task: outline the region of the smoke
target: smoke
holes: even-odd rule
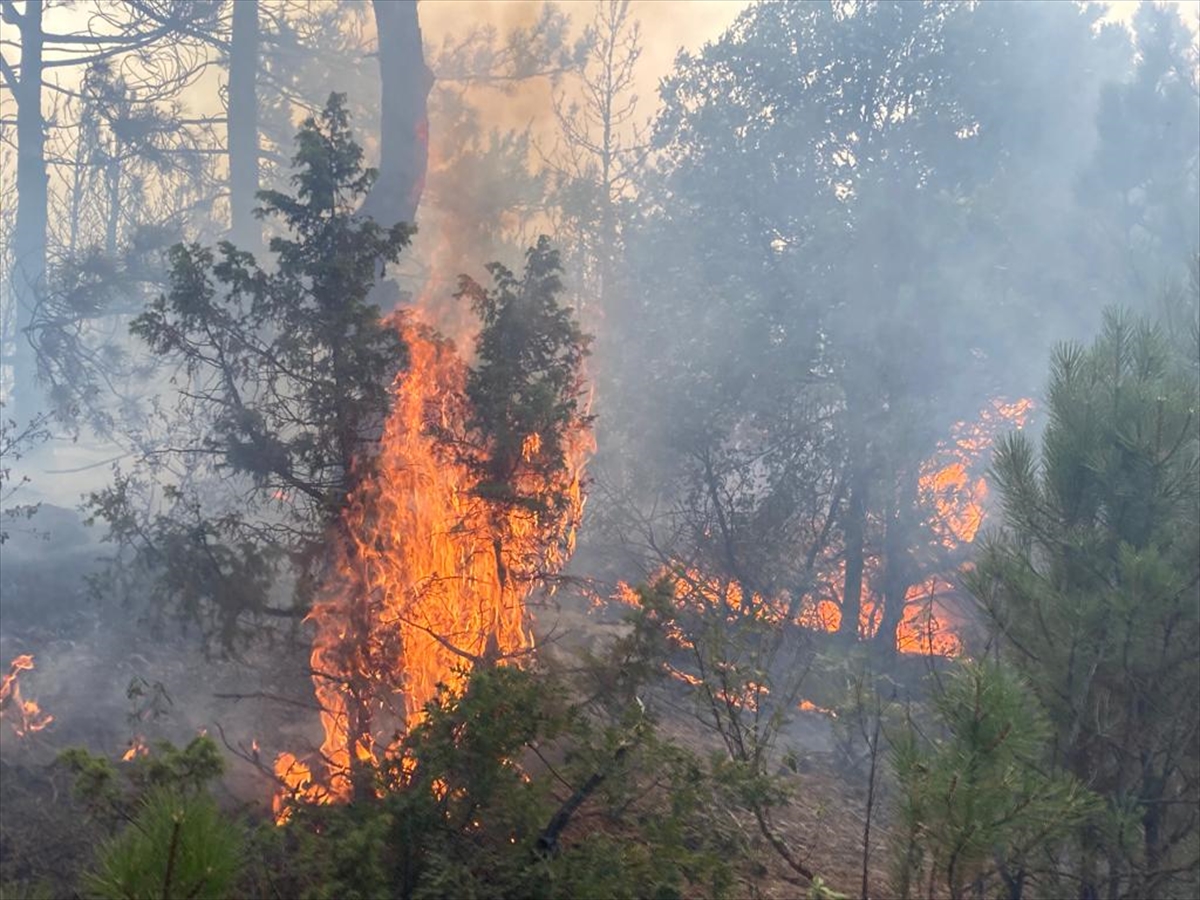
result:
[[[603,476],[589,508],[608,535],[582,534],[589,575],[604,565],[628,579],[637,562],[612,550],[633,544],[628,518],[605,518],[619,502],[646,513],[665,496],[685,514],[713,513],[678,485],[713,459],[683,459],[680,444],[709,428],[717,465],[730,464],[714,491],[740,489],[755,503],[765,494],[762,463],[735,466],[763,436],[786,432],[794,409],[764,425],[776,390],[830,380],[829,364],[807,366],[842,330],[862,333],[846,355],[879,353],[885,364],[863,370],[861,392],[874,407],[866,441],[872,451],[918,423],[931,446],[995,396],[1036,396],[1044,377],[1046,350],[1055,340],[1086,337],[1107,301],[1139,302],[1113,275],[1128,261],[1103,248],[1128,248],[1127,235],[1096,234],[1108,212],[1086,204],[1110,187],[1107,170],[1091,169],[1100,137],[1097,122],[1108,87],[1128,78],[1132,57],[1125,31],[1113,31],[1086,51],[1058,40],[1060,32],[1078,36],[1057,4],[992,5],[1000,29],[1021,16],[1038,40],[969,98],[985,122],[976,133],[964,123],[962,139],[1003,142],[1000,162],[981,155],[945,183],[947,195],[967,181],[976,186],[953,207],[954,223],[923,232],[914,194],[887,194],[827,252],[831,270],[844,254],[857,254],[844,279],[820,280],[821,264],[793,265],[813,198],[794,185],[764,186],[736,166],[759,150],[750,140],[711,168],[647,170],[642,199],[623,224],[628,242],[611,304],[589,324],[601,333],[596,368],[605,372],[598,403]],[[29,499],[54,502],[32,524],[50,533],[50,540],[19,538],[3,548],[1,666],[18,653],[34,653],[38,667],[21,682],[57,723],[42,739],[58,747],[78,741],[118,754],[135,734],[179,740],[221,724],[233,740],[261,739],[263,756],[320,743],[317,720],[266,699],[311,692],[301,665],[285,671],[267,650],[215,666],[172,621],[151,641],[139,610],[97,606],[83,584],[107,549],[69,511],[83,494],[108,483],[111,446],[61,443],[51,465],[32,469]],[[415,243],[391,277],[436,326],[465,346],[473,334],[469,310],[451,299],[460,272],[486,283],[485,263],[498,259],[515,270],[537,231],[560,228],[561,214],[545,199],[550,157],[562,141],[554,105],[580,99],[580,78],[546,73],[513,79],[502,70],[496,78],[444,78],[431,96],[429,173]],[[371,5],[358,2],[340,26],[344,45],[324,54],[304,42],[321,29],[299,30],[285,69],[290,89],[320,102],[330,89],[348,93],[368,162],[377,162],[379,86]],[[682,48],[694,53],[719,38],[748,4],[744,0],[634,0],[630,12],[640,23],[643,47],[633,87],[643,122],[662,112],[658,89]],[[523,0],[423,1],[418,9],[429,62],[437,69],[472,29],[495,30],[490,52],[502,52],[507,38],[542,22],[543,4]],[[814,458],[842,450],[815,439],[797,450],[789,481],[750,524],[782,523],[756,550],[803,556],[789,541],[787,501],[816,467]],[[289,134],[301,110],[285,103],[263,120],[271,129],[263,187],[286,187]],[[876,273],[902,271],[914,247],[937,261],[901,291]],[[573,2],[560,7],[569,18],[560,42],[568,52],[590,20],[592,4]],[[836,309],[820,328],[804,332],[780,318],[788,307]],[[183,97],[196,113],[215,111],[217,93],[208,75]],[[1033,123],[1022,116],[1052,83],[1068,101]],[[688,531],[677,518],[663,526],[668,540],[712,539],[718,525]],[[742,258],[726,252],[747,220],[779,227],[739,246]],[[145,692],[160,683],[172,699],[161,718],[147,715]],[[1105,20],[1133,24],[1136,3],[1115,0]],[[574,293],[584,296],[596,280],[580,263],[570,273]],[[1200,2],[1176,3],[1195,36]],[[663,206],[687,190],[694,206],[661,216]],[[1124,186],[1114,202],[1135,202],[1146,193],[1140,185]],[[67,7],[54,24],[69,31],[82,8]],[[311,4],[313,22],[339,10],[334,4]],[[889,407],[902,386],[913,405]],[[1006,172],[1006,179],[979,176],[988,164]],[[1154,288],[1161,272],[1147,265],[1146,289]],[[27,752],[5,735],[4,753]],[[813,388],[802,403],[829,402]],[[926,293],[940,292],[932,316]],[[867,285],[853,306],[847,293]],[[1117,150],[1137,149],[1131,135]]]

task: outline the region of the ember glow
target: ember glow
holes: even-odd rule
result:
[[[32,655],[24,654],[13,659],[10,664],[8,673],[0,679],[0,717],[7,719],[17,736],[23,737],[31,733],[43,730],[54,721],[53,716],[43,712],[36,701],[23,699],[18,678],[21,672],[34,670],[34,663]]]
[[[276,801],[277,821],[285,818],[288,797],[316,803],[349,799],[354,768],[379,763],[406,727],[421,717],[440,686],[458,689],[474,665],[517,661],[534,646],[525,603],[534,587],[562,568],[572,551],[583,504],[582,470],[592,448],[590,432],[566,435],[567,466],[555,484],[537,483],[532,466],[517,475],[519,491],[526,496],[557,492],[569,498],[567,515],[546,515],[530,507],[489,504],[477,490],[478,477],[462,456],[474,447],[467,425],[470,411],[465,389],[468,370],[451,343],[409,317],[397,319],[409,349],[410,365],[397,379],[393,405],[376,458],[346,507],[334,576],[308,617],[315,630],[310,664],[324,732],[320,761],[305,762],[286,752],[276,760],[275,773],[284,789]],[[521,452],[527,463],[543,451],[539,435],[528,435]]]

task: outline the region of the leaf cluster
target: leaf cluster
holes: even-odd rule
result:
[[[81,747],[70,748],[59,755],[58,764],[65,767],[75,777],[73,791],[91,815],[106,823],[129,821],[153,791],[163,791],[173,796],[191,797],[204,793],[208,785],[224,772],[224,761],[215,743],[209,736],[195,737],[186,747],[178,748],[168,741],[158,742],[149,753],[134,755],[130,760],[117,764],[106,756],[93,754]]]
[[[544,235],[527,252],[523,274],[520,278],[499,262],[487,266],[494,283],[489,290],[464,275],[456,298],[468,300],[482,327],[476,342],[477,360],[468,377],[466,391],[473,407],[469,426],[486,448],[482,457],[471,462],[480,475],[480,490],[496,501],[561,513],[569,500],[562,492],[530,493],[519,484],[524,473],[534,474],[537,485],[552,485],[567,469],[567,440],[591,421],[584,411],[581,368],[591,339],[581,331],[570,311],[559,303],[562,286],[560,256]]]

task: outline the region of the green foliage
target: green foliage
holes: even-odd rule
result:
[[[85,895],[100,900],[170,900],[188,898],[219,900],[229,896],[238,874],[241,838],[218,811],[212,799],[204,794],[185,794],[159,786],[147,793],[128,829],[101,849],[99,867],[84,882]]]
[[[249,635],[244,620],[263,616],[281,562],[295,563],[298,573],[291,612],[300,613],[307,603],[309,569],[319,561],[327,528],[336,522],[345,497],[370,464],[389,405],[393,381],[406,359],[398,329],[385,321],[370,294],[385,265],[396,261],[414,231],[404,222],[387,229],[356,214],[376,175],[362,166],[362,150],[352,139],[343,97],[334,93],[320,113],[305,120],[296,138],[294,196],[278,191],[261,191],[261,216],[277,218],[287,233],[270,240],[275,265],[269,268],[225,241],[217,249],[181,244],[172,247],[170,289],[132,322],[131,331],[176,368],[176,407],[168,420],[174,430],[107,489],[91,496],[90,510],[109,524],[109,537],[131,556],[121,565],[148,575],[160,606],[174,605],[187,620],[199,622],[226,649]]]
[[[1178,354],[1158,326],[1109,311],[1102,334],[1089,348],[1068,344],[1056,350],[1047,396],[1049,420],[1038,451],[1025,434],[1012,435],[999,444],[993,469],[1003,497],[1004,529],[990,538],[969,584],[1011,662],[1025,677],[1052,724],[1046,761],[1057,771],[1073,773],[1106,799],[1108,813],[1080,834],[1079,876],[1092,889],[1115,896],[1184,896],[1195,889],[1195,872],[1184,864],[1198,846],[1194,809],[1199,800],[1195,747],[1200,731],[1200,653],[1194,637],[1200,626],[1200,508],[1200,444],[1196,426],[1200,400],[1194,361]]]
[[[471,460],[480,471],[480,490],[490,501],[560,512],[569,499],[560,491],[524,493],[518,480],[524,472],[535,474],[538,485],[548,485],[567,470],[566,443],[569,434],[583,429],[589,420],[581,408],[583,388],[581,368],[590,339],[579,328],[570,310],[559,304],[562,287],[559,255],[544,235],[527,251],[524,273],[520,279],[498,262],[487,265],[494,285],[488,290],[464,275],[456,298],[469,300],[482,328],[476,342],[477,361],[468,376],[467,394],[472,404],[471,426],[487,448],[484,460]]]
[[[58,760],[75,778],[74,793],[92,815],[106,822],[126,821],[151,792],[158,790],[168,791],[182,797],[197,796],[204,792],[208,784],[224,772],[224,761],[214,741],[206,735],[196,736],[185,748],[177,748],[168,741],[159,742],[144,754],[136,754],[130,760],[117,764],[105,756],[93,754],[80,746],[61,752]]]
[[[224,772],[224,762],[214,741],[206,736],[197,736],[183,749],[162,741],[151,750],[120,763],[75,747],[61,753],[58,762],[74,775],[74,793],[94,820],[110,829],[125,825],[115,838],[98,848],[97,868],[84,878],[84,894],[104,900],[170,900],[177,897],[218,898],[229,896],[240,871],[244,834],[219,812],[207,786]]]
[[[659,738],[652,722],[638,704],[621,704],[628,683],[611,693],[608,704],[578,702],[570,685],[549,672],[505,666],[474,669],[461,694],[444,691],[427,706],[425,718],[404,736],[401,751],[377,770],[379,798],[339,807],[299,807],[285,829],[287,846],[282,849],[287,892],[310,898],[423,898],[682,897],[696,890],[715,897],[727,895],[732,883],[733,848],[713,813],[714,777],[692,754]],[[610,665],[635,658],[634,641],[612,656]],[[598,676],[586,684],[616,684],[614,677]]]
[[[948,676],[935,700],[935,736],[931,739],[910,723],[893,744],[892,763],[899,785],[896,809],[898,824],[893,841],[896,886],[904,898],[925,890],[927,884],[944,884],[952,897],[963,897],[970,886],[987,884],[996,874],[1019,870],[1033,849],[1060,837],[1092,810],[1094,798],[1071,776],[1044,776],[1033,763],[1042,752],[1049,733],[1048,723],[1020,678],[1008,667],[992,663],[964,662]]]

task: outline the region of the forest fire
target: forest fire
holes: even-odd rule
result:
[[[140,757],[145,757],[150,755],[150,748],[147,746],[144,735],[136,735],[130,742],[129,746],[120,759],[125,762],[131,762]]]
[[[995,436],[1004,430],[1024,427],[1033,407],[1031,399],[1013,401],[992,400],[974,422],[958,422],[934,455],[921,466],[918,482],[918,501],[927,514],[924,523],[940,552],[949,558],[975,539],[984,520],[988,488],[980,468],[986,465]],[[962,652],[962,643],[950,601],[956,590],[948,572],[934,572],[907,587],[902,617],[896,632],[896,650],[902,652],[954,657]],[[769,598],[746,593],[738,582],[709,577],[692,568],[677,570],[675,596],[681,608],[723,609],[730,617],[752,612],[774,624],[786,621],[794,599],[787,595]],[[840,598],[845,575],[845,559],[838,559],[819,577],[816,592],[800,604],[795,623],[806,628],[834,633],[840,629],[842,613]],[[877,585],[882,584],[882,561],[877,552],[864,558],[863,592],[858,631],[860,638],[873,638],[880,626],[884,610]],[[636,603],[635,594],[623,585],[616,598],[627,604]]]
[[[590,433],[581,430],[565,435],[566,466],[545,483],[534,466],[517,467],[518,492],[536,496],[553,490],[568,499],[566,515],[546,515],[533,505],[491,503],[469,456],[485,451],[469,431],[470,407],[466,392],[467,369],[452,343],[409,317],[397,320],[409,349],[409,367],[397,380],[392,411],[384,429],[379,452],[346,508],[334,576],[308,617],[315,628],[311,664],[324,734],[320,765],[311,765],[286,752],[276,759],[275,775],[286,788],[276,800],[276,820],[286,819],[286,797],[317,803],[349,799],[355,768],[379,763],[405,727],[418,720],[440,687],[459,688],[472,667],[517,660],[534,646],[524,603],[537,581],[560,570],[570,555],[583,505],[582,468],[592,448]],[[528,464],[543,451],[540,435],[528,434],[521,444],[521,460]]]
[[[918,480],[918,502],[927,515],[924,521],[938,553],[950,558],[962,548],[974,541],[984,521],[988,487],[981,468],[987,465],[990,450],[997,435],[1006,430],[1023,428],[1033,408],[1033,400],[1023,398],[1010,402],[997,398],[988,403],[974,422],[960,421],[953,426],[950,439],[941,443],[937,452],[922,464]],[[948,572],[933,572],[907,587],[902,618],[896,630],[897,651],[955,657],[963,650],[955,615],[948,602],[956,590]],[[840,592],[845,572],[845,561],[841,561],[823,580],[819,596],[801,613],[801,625],[836,632],[841,622]],[[882,583],[882,561],[877,553],[864,559],[864,589],[858,629],[861,638],[872,638],[880,626],[883,612],[878,585]]]
[[[0,679],[0,717],[7,718],[17,736],[21,737],[43,730],[54,721],[54,717],[42,711],[36,701],[27,700],[22,697],[18,678],[21,672],[35,669],[32,655],[24,654],[18,656],[11,661],[8,673]]]

